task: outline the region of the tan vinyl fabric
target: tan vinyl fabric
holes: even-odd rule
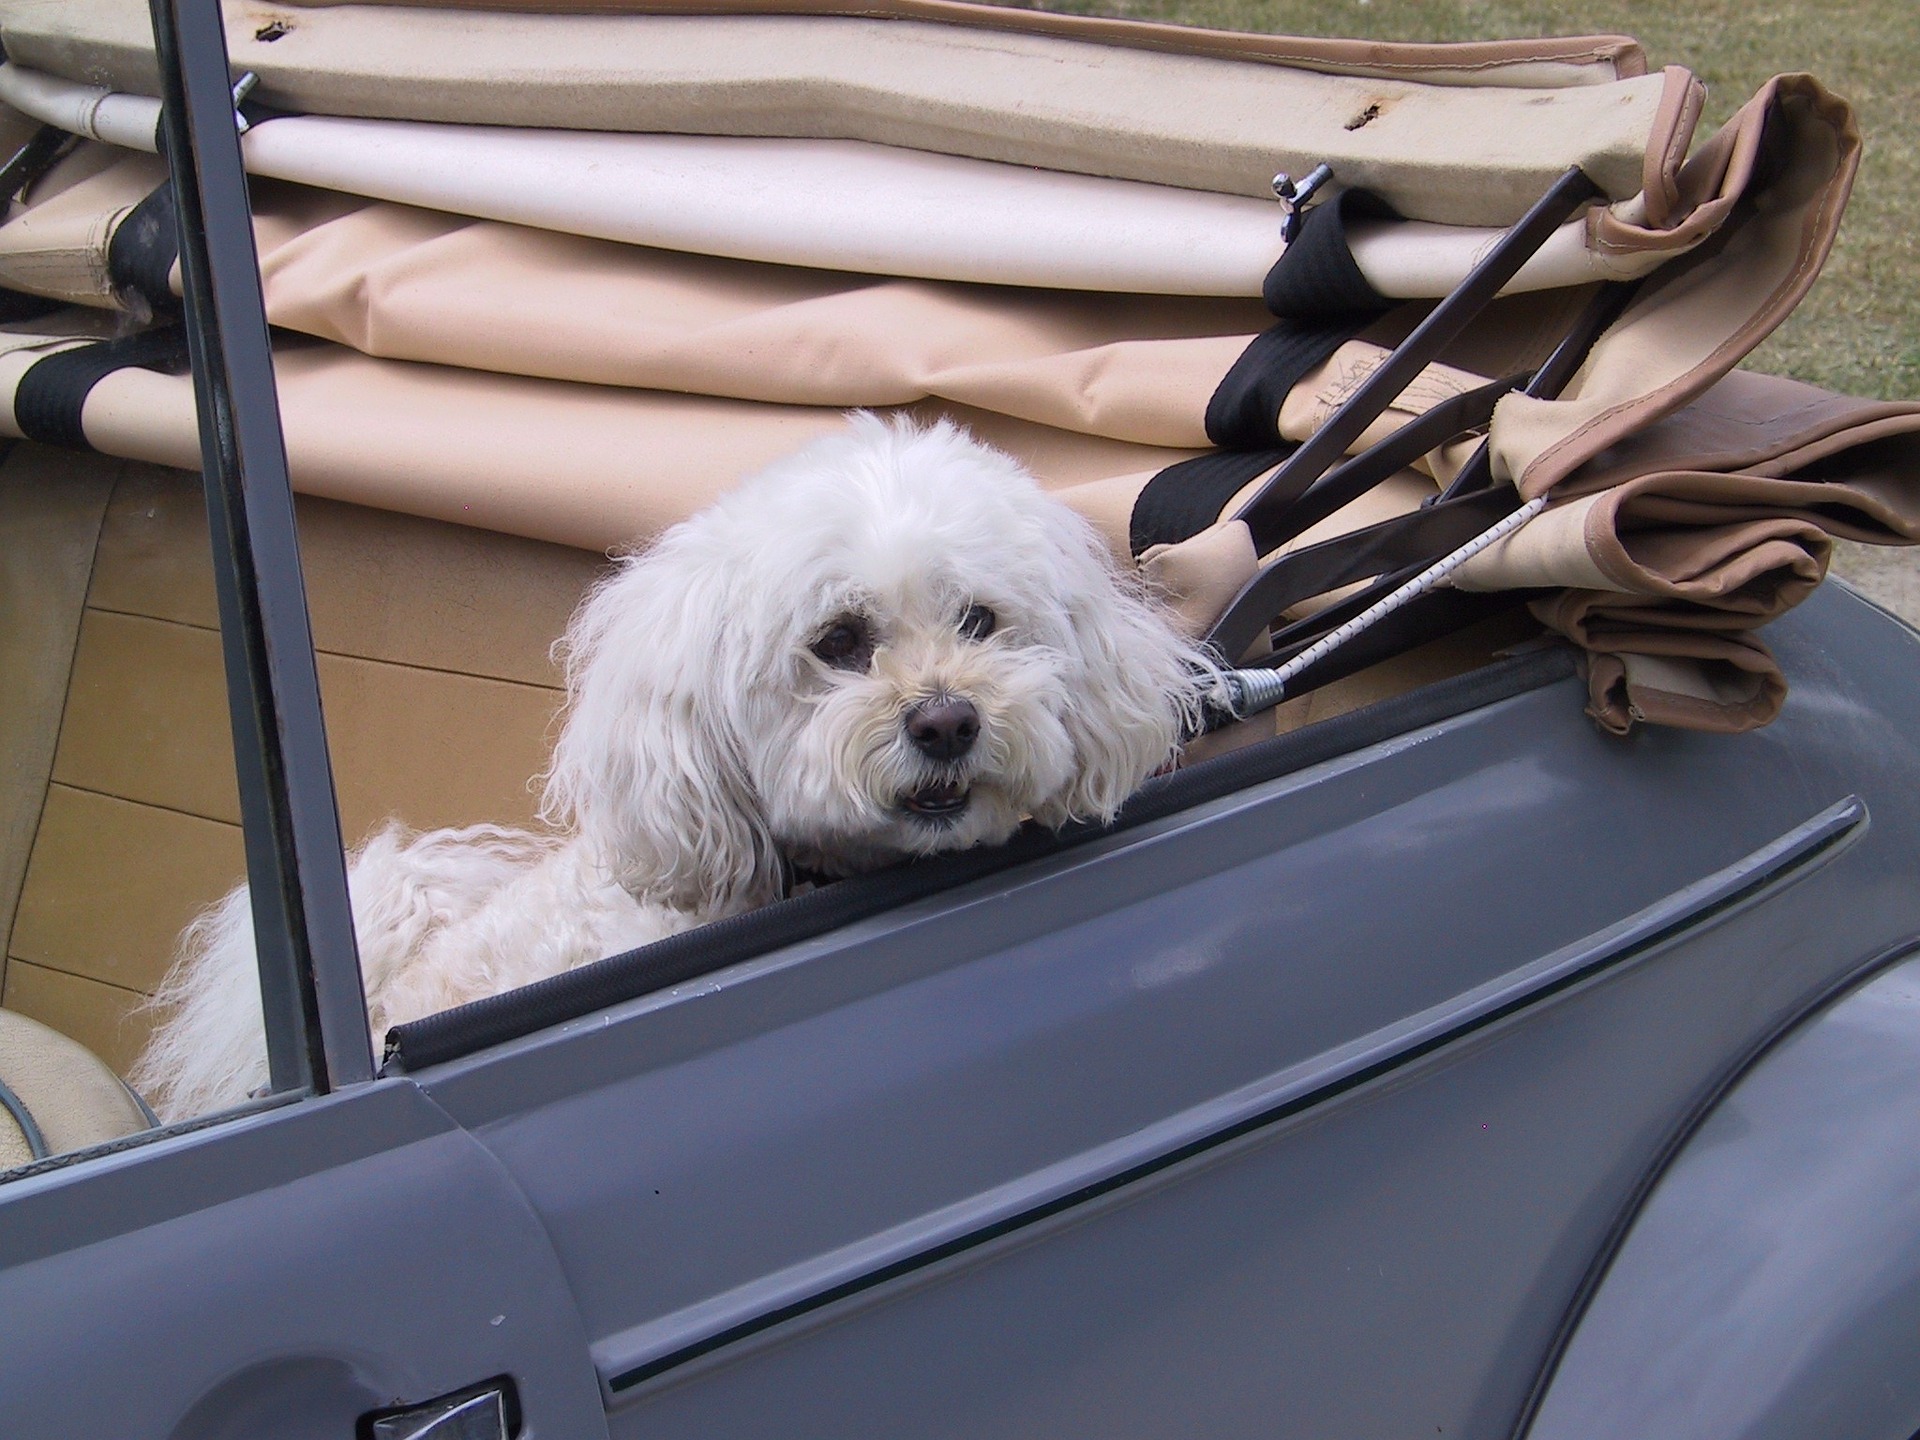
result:
[[[50,1154],[59,1154],[133,1134],[148,1128],[149,1122],[124,1084],[104,1063],[67,1037],[30,1018],[0,1008],[0,1081],[25,1108]],[[33,1158],[25,1135],[5,1108],[0,1108],[0,1171],[29,1162]]]
[[[1514,395],[1500,402],[1493,428],[1496,473],[1513,480],[1529,498],[1546,492],[1598,454],[1700,394],[1729,371],[1780,323],[1806,293],[1830,251],[1860,159],[1860,135],[1850,110],[1807,76],[1782,76],[1770,83],[1680,170],[1676,182],[1687,225],[1717,223],[1723,227],[1715,243],[1656,272],[1622,318],[1600,340],[1561,398],[1549,401]]]
[[[1250,304],[1049,297],[991,287],[873,282],[819,272],[676,257],[283,186],[263,186],[261,234],[271,312],[279,322],[378,354],[521,373],[814,405],[910,404],[918,393],[1063,428],[1162,445],[1202,445],[1205,400],[1260,318]],[[1859,139],[1850,111],[1806,76],[1775,79],[1684,166],[1651,160],[1635,205],[1589,212],[1590,243],[1600,248],[1696,247],[1653,274],[1559,400],[1509,396],[1495,412],[1494,463],[1530,497],[1550,488],[1599,451],[1700,393],[1768,333],[1804,294],[1827,255],[1858,163]],[[53,178],[49,194],[0,229],[0,275],[24,287],[100,304],[108,236],[158,169],[150,159],[108,165],[91,154]],[[1572,291],[1497,306],[1448,351],[1469,373],[1498,374],[1537,363],[1531,351],[1563,329]],[[1342,359],[1343,369],[1282,425],[1290,437],[1306,433],[1365,368]],[[1691,84],[1672,86],[1675,133],[1690,132],[1699,107]],[[1542,318],[1519,328],[1501,314]]]
[[[1644,63],[1613,39],[1467,47],[1373,46],[1095,24],[1085,40],[1035,32],[1019,13],[959,6],[969,24],[860,15],[524,13],[345,5],[295,12],[271,5],[228,6],[232,64],[259,74],[261,101],[306,113],[582,129],[854,139],[1061,170],[1265,197],[1276,169],[1302,173],[1324,158],[1347,183],[1379,189],[1409,217],[1459,224],[1510,224],[1567,165],[1581,163],[1617,201],[1642,189],[1650,157],[1674,148],[1670,127],[1685,117],[1666,101],[1673,78],[1637,73]],[[158,93],[145,12],[114,0],[9,0],[0,10],[0,36],[16,64],[147,96]],[[1328,68],[1372,68],[1373,75],[1328,74]],[[1494,84],[1445,83],[1498,76]]]
[[[1315,434],[1391,354],[1388,348],[1360,338],[1341,345],[1327,361],[1304,377],[1283,400],[1279,413],[1279,433],[1284,439],[1300,443]],[[1377,443],[1425,411],[1485,384],[1488,377],[1437,361],[1423,369],[1348,448],[1357,452]],[[1443,484],[1452,479],[1477,446],[1475,437],[1453,440],[1422,458],[1419,466]]]
[[[1715,733],[1740,733],[1765,725],[1778,715],[1787,694],[1786,680],[1773,654],[1757,636],[1743,632],[1703,634],[1658,627],[1636,628],[1617,611],[1569,628],[1569,636],[1584,648],[1590,698],[1588,711],[1609,733],[1625,734],[1638,722]],[[1558,618],[1548,605],[1549,621]]]
[[[1205,405],[1222,377],[1270,317],[1257,301],[1102,295],[890,279],[680,254],[488,222],[264,181],[255,186],[257,233],[271,323],[375,355],[507,374],[833,408],[882,407],[939,399],[1059,428],[1149,445],[1205,447]],[[105,249],[120,220],[164,175],[155,157],[128,156],[73,181],[0,227],[0,283],[81,303],[110,302]],[[88,147],[70,163],[93,165],[103,147]]]
[[[1417,77],[1424,83],[1474,86],[1491,84],[1548,85],[1595,84],[1646,73],[1646,60],[1638,42],[1621,35],[1550,37],[1439,44],[1288,36],[1209,30],[1190,26],[1038,11],[952,0],[525,0],[503,5],[484,0],[368,0],[374,4],[407,4],[406,8],[558,15],[690,15],[739,14],[879,17],[897,20],[917,20],[1009,32],[1053,35],[1101,44],[1199,56],[1242,57],[1341,74]],[[301,9],[332,5],[335,0],[292,0]]]
[[[53,169],[30,193],[31,203],[21,207],[0,228],[0,282],[9,288],[86,305],[112,306],[118,303],[106,261],[112,236],[133,207],[167,179],[164,163],[156,156],[131,155],[103,145],[83,143]]]
[[[1689,405],[1609,451],[1558,490],[1570,497],[1472,560],[1454,578],[1465,589],[1554,587],[1558,593],[1533,605],[1539,618],[1592,652],[1593,711],[1613,729],[1635,719],[1743,730],[1772,719],[1785,695],[1785,680],[1763,643],[1749,633],[1805,599],[1826,574],[1834,538],[1897,545],[1920,544],[1920,404],[1853,400],[1784,378],[1735,371]]]
[[[660,252],[263,183],[258,227],[269,310],[276,324],[317,338],[283,347],[278,363],[296,484],[308,492],[597,549],[646,539],[760,465],[837,425],[840,406],[907,407],[954,414],[1025,462],[1125,554],[1132,504],[1156,471],[1205,447],[1206,401],[1264,320],[1250,303],[1058,294],[857,276]],[[1836,533],[1907,544],[1917,537],[1900,483],[1863,474],[1838,487],[1829,461],[1903,429],[1905,412],[1847,410],[1835,397],[1763,395],[1728,370],[1797,304],[1827,256],[1859,160],[1859,137],[1848,108],[1805,76],[1780,76],[1688,157],[1702,94],[1684,70],[1625,81],[1562,72],[1541,110],[1612,93],[1624,113],[1657,87],[1632,183],[1587,214],[1588,245],[1610,255],[1669,253],[1558,400],[1507,396],[1490,427],[1496,473],[1557,504],[1463,574],[1467,586],[1555,588],[1540,616],[1592,652],[1596,711],[1736,729],[1768,718],[1784,689],[1749,631],[1796,603],[1822,578]],[[1064,68],[1048,103],[1082,104],[1076,78],[1094,74],[1147,115],[1143,96],[1209,95],[1208,112],[1233,113],[1234,84],[1361,83],[1273,55],[1171,54],[1133,30],[1093,43],[933,13],[912,0],[883,20],[750,6],[736,15],[613,15],[569,5],[534,14],[350,6],[298,12],[277,38],[245,40],[280,67],[267,81],[389,96],[422,64],[428,96],[505,90],[503,36],[604,37],[606,65],[578,72],[582,93],[652,96],[619,124],[699,130],[724,91],[748,131],[786,104],[823,134],[849,113],[845,55],[893,56],[859,80],[874,115],[993,112],[992,146],[1037,118],[994,90],[1046,53]],[[0,279],[89,304],[111,303],[103,261],[113,228],[160,177],[155,161],[72,158],[0,231]],[[1485,378],[1535,368],[1592,293],[1570,289],[1496,301],[1359,441],[1362,446]],[[106,452],[189,466],[198,454],[187,380],[125,370],[103,380],[86,405],[86,432]],[[1256,566],[1244,528],[1224,521],[1143,561],[1199,629]],[[1284,397],[1277,430],[1294,441],[1314,433],[1423,312],[1407,305],[1370,328]],[[1428,143],[1498,158],[1515,137],[1552,144],[1548,119],[1494,141],[1458,128],[1412,141],[1390,127],[1414,102],[1394,100],[1351,133],[1394,142],[1386,179],[1337,158],[1345,181],[1376,179],[1391,200],[1428,182]],[[1455,472],[1477,443],[1467,436],[1287,548],[1410,510]],[[58,71],[112,29],[88,3],[65,17],[0,0],[0,26],[50,48],[25,60]],[[1504,104],[1534,92],[1453,84],[1421,84],[1419,103]],[[1049,136],[1096,134],[1151,146],[1087,109],[1043,125]],[[977,154],[976,140],[892,132],[865,137]],[[344,36],[405,40],[381,62],[349,58]],[[8,390],[43,345],[0,353],[0,393]],[[699,63],[674,49],[696,35],[737,41]],[[569,65],[564,47],[540,57],[542,91]],[[612,39],[644,30],[659,46],[639,60]],[[1088,160],[1024,154],[1026,162],[1095,170]],[[789,87],[803,73],[822,86],[804,106]],[[426,59],[408,48],[425,35],[446,43]],[[1307,105],[1287,120],[1309,133],[1318,113]]]
[[[1151,445],[1205,448],[1204,409],[1219,381],[1269,318],[1259,303],[1051,292],[838,274],[670,253],[377,204],[310,226],[297,210],[327,203],[313,192],[280,187],[262,202],[263,272],[270,316],[276,324],[376,355],[516,374],[797,405],[874,408],[938,399],[1073,431]]]
[[[323,342],[294,342],[276,351],[276,374],[294,484],[305,493],[597,550],[641,542],[696,510],[749,473],[844,424],[842,411],[631,391],[380,360]],[[1085,436],[959,407],[943,407],[978,435],[1017,456],[1055,493],[1087,514],[1123,555],[1133,497],[1154,473],[1196,452]],[[190,378],[128,368],[108,375],[90,392],[82,415],[88,438],[102,452],[187,469],[200,455]],[[73,342],[14,335],[0,338],[0,394],[8,395],[35,359]],[[18,434],[9,404],[0,427]]]
[[[1537,607],[1540,618],[1594,652],[1659,654],[1669,664],[1719,669],[1731,643],[1747,675],[1769,664],[1762,646],[1725,637],[1760,626],[1800,601],[1825,574],[1833,536],[1895,544],[1920,541],[1918,406],[1846,401],[1792,382],[1739,373],[1649,431],[1589,484],[1463,570],[1460,583],[1476,589],[1553,588],[1560,594]],[[340,346],[311,341],[283,346],[277,365],[294,479],[302,491],[596,549],[644,541],[764,463],[841,424],[840,412],[562,383],[370,358]],[[1024,460],[1057,495],[1089,517],[1123,557],[1137,495],[1154,474],[1195,451],[1121,443],[954,406],[939,407]],[[130,369],[109,375],[88,397],[84,423],[93,442],[108,453],[184,466],[198,453],[189,379]],[[1142,566],[1198,633],[1254,572],[1245,527],[1225,520],[1187,541],[1147,551]],[[1454,469],[1467,446],[1459,443],[1377,488],[1283,547],[1282,553],[1411,511]],[[1377,349],[1356,341],[1311,382],[1343,394]],[[1719,711],[1720,729],[1767,720],[1784,689],[1770,686]],[[1471,373],[1436,365],[1416,385],[1414,395],[1432,404],[1474,383]],[[0,389],[60,340],[28,345],[0,356]],[[1696,724],[1721,688],[1708,687],[1684,718]],[[1221,508],[1229,516],[1262,481],[1256,478]],[[1302,604],[1305,614],[1336,596]]]

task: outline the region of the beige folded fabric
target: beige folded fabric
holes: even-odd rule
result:
[[[1460,574],[1466,587],[1553,589],[1536,612],[1588,649],[1596,715],[1725,729],[1765,723],[1785,692],[1776,665],[1748,631],[1800,601],[1824,575],[1833,537],[1916,541],[1914,407],[1872,406],[1729,371],[1797,303],[1826,257],[1859,160],[1850,111],[1806,76],[1779,77],[1687,159],[1701,91],[1683,70],[1652,78],[1629,50],[1521,45],[1454,54],[1226,37],[907,0],[856,16],[747,2],[729,16],[608,14],[561,2],[538,14],[361,6],[228,11],[239,64],[260,70],[268,99],[349,113],[677,131],[840,136],[1249,193],[1248,149],[1296,143],[1415,215],[1467,224],[1514,217],[1564,162],[1576,112],[1598,127],[1577,139],[1611,200],[1586,214],[1588,247],[1626,262],[1667,255],[1558,400],[1506,397],[1489,431],[1496,473],[1555,506]],[[840,422],[833,406],[908,406],[956,413],[1024,460],[1124,552],[1132,504],[1156,471],[1204,446],[1206,401],[1264,319],[1248,304],[1066,295],[865,277],[672,255],[263,183],[258,231],[272,319],[326,341],[287,347],[278,363],[296,484],[319,493],[599,548],[651,535],[765,461]],[[67,162],[0,231],[0,283],[110,305],[104,258],[113,228],[161,179],[156,163],[82,155]],[[1517,297],[1492,305],[1358,442],[1365,445],[1481,379],[1536,367],[1590,297],[1584,288]],[[96,4],[0,0],[0,30],[16,60],[67,75],[150,90],[143,35]],[[108,376],[87,401],[85,428],[100,449],[182,465],[197,455],[188,382],[131,370]],[[1203,629],[1257,565],[1245,527],[1229,519],[1142,558],[1145,568]],[[1297,441],[1316,431],[1422,313],[1409,305],[1342,348],[1280,405],[1279,433]],[[1473,437],[1451,443],[1292,546],[1412,509],[1472,453]],[[0,358],[0,394],[29,363],[26,351]],[[1604,100],[1619,116],[1601,125],[1579,106]],[[1257,101],[1270,112],[1249,129],[1237,107]],[[1347,85],[1373,97],[1349,114]]]
[[[1842,395],[1784,377],[1737,369],[1690,403],[1609,446],[1555,488],[1560,495],[1575,496],[1609,488],[1637,475],[1684,470],[1840,481],[1848,488],[1848,510],[1834,512],[1832,520],[1847,527],[1834,533],[1875,543],[1899,543],[1884,531],[1905,535],[1906,506],[1920,468],[1920,401],[1885,401]]]
[[[293,482],[302,492],[600,550],[641,542],[698,509],[747,474],[844,424],[843,412],[588,386],[376,359],[326,343],[293,341],[276,349],[276,376]],[[1123,555],[1133,499],[1152,474],[1196,452],[1080,435],[949,405],[915,412],[950,414],[1028,465],[1045,486],[1087,515]],[[123,368],[102,378],[86,398],[81,421],[90,443],[105,454],[197,469],[200,453],[190,377]],[[11,394],[34,360],[75,343],[52,335],[0,335],[0,429],[19,434]]]
[[[1770,82],[1673,176],[1667,225],[1649,208],[1647,235],[1619,229],[1596,211],[1596,234],[1623,244],[1654,243],[1654,234],[1719,227],[1714,243],[1667,264],[1644,283],[1633,304],[1599,341],[1559,400],[1510,395],[1497,408],[1492,429],[1495,470],[1530,498],[1548,491],[1607,449],[1706,391],[1780,323],[1807,291],[1828,255],[1860,160],[1860,137],[1850,109],[1808,76],[1782,76]]]
[[[1594,596],[1598,605],[1610,594],[1675,601],[1710,613],[1738,629],[1763,624],[1801,602],[1825,576],[1833,539],[1817,518],[1822,486],[1682,472],[1640,477],[1617,488],[1554,508],[1470,560],[1452,578],[1459,588],[1478,591],[1554,587]],[[1732,500],[1743,489],[1747,503]]]
[[[246,2],[226,7],[233,66],[257,73],[262,102],[308,113],[582,129],[854,139],[1061,170],[1265,197],[1277,169],[1300,174],[1326,159],[1345,182],[1379,189],[1409,217],[1458,224],[1511,224],[1567,165],[1581,163],[1616,201],[1642,190],[1650,156],[1667,154],[1691,122],[1669,95],[1692,80],[1646,74],[1638,49],[1619,37],[1448,47],[1273,39],[951,5],[828,13],[637,14],[582,7],[569,14],[350,5],[295,10]],[[0,9],[0,36],[15,63],[93,85],[157,95],[146,12],[116,0],[8,0]]]
[[[1320,429],[1392,352],[1386,346],[1357,338],[1341,345],[1328,360],[1304,377],[1283,400],[1279,414],[1279,432],[1287,441],[1304,442]],[[1348,449],[1356,451],[1371,447],[1431,408],[1486,384],[1489,377],[1438,361],[1425,367],[1360,435]],[[1479,435],[1458,436],[1427,454],[1417,463],[1430,477],[1445,485],[1478,447]]]
[[[263,278],[271,321],[375,355],[515,374],[800,405],[873,408],[941,399],[1051,426],[1147,444],[1205,448],[1208,397],[1268,317],[1257,302],[1062,293],[868,277],[674,254],[377,203],[326,218],[336,198],[291,187],[261,187],[259,206]]]
[[[1867,401],[1838,396],[1792,380],[1740,371],[1728,376],[1697,401],[1609,451],[1554,493],[1566,494],[1535,521],[1475,557],[1455,575],[1455,583],[1476,590],[1554,586],[1672,600],[1708,607],[1756,626],[1798,603],[1822,577],[1833,538],[1892,545],[1920,544],[1920,402]]]
[[[1637,711],[1662,722],[1741,730],[1771,720],[1785,694],[1784,680],[1759,642],[1740,633],[1759,627],[1802,601],[1826,574],[1835,538],[1890,545],[1920,544],[1920,402],[1862,401],[1786,379],[1736,370],[1696,401],[1606,451],[1554,492],[1570,497],[1461,567],[1453,583],[1477,591],[1551,586],[1557,593],[1532,605],[1542,621],[1611,663],[1593,668],[1595,714],[1612,727],[1630,723]],[[1658,685],[1626,663],[1635,654],[1658,657]],[[1633,704],[1621,697],[1647,690],[1688,697],[1682,707],[1666,699]],[[1689,689],[1676,678],[1690,664],[1695,672]]]
[[[515,371],[815,404],[908,404],[914,392],[1143,443],[1200,445],[1206,395],[1237,353],[1256,312],[1110,300],[1104,323],[1085,322],[1101,308],[987,287],[865,286],[813,272],[702,266],[627,247],[599,247],[390,206],[357,205],[322,192],[262,186],[263,241],[276,320],[383,354]],[[1633,204],[1589,213],[1590,244],[1640,253],[1699,246],[1658,268],[1559,400],[1509,396],[1497,409],[1491,434],[1496,465],[1533,496],[1711,384],[1792,308],[1826,256],[1859,156],[1849,111],[1804,76],[1771,83],[1683,167],[1648,162],[1645,193]],[[133,161],[56,189],[0,230],[0,267],[28,285],[99,304],[106,240],[154,169]],[[1583,295],[1554,291],[1498,303],[1449,348],[1445,359],[1471,374],[1527,369],[1565,328]],[[1670,94],[1680,135],[1697,108],[1684,86]],[[72,275],[65,291],[49,279],[62,266]]]
[[[1588,711],[1606,731],[1625,735],[1637,722],[1716,733],[1740,733],[1765,725],[1778,715],[1787,694],[1786,680],[1772,652],[1752,633],[1708,634],[1653,628],[1636,630],[1628,623],[1591,626],[1581,631],[1590,697]]]

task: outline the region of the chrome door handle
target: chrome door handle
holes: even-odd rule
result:
[[[383,1412],[373,1416],[367,1431],[372,1440],[510,1440],[508,1383],[503,1381],[470,1388],[404,1410]]]

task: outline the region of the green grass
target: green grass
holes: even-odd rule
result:
[[[1556,34],[1623,33],[1641,39],[1652,65],[1685,64],[1710,87],[1703,136],[1776,72],[1808,70],[1856,107],[1866,139],[1866,160],[1834,253],[1814,293],[1748,363],[1848,393],[1885,398],[1920,397],[1920,179],[1920,7],[1916,0],[1862,0],[1846,8],[1812,0],[1695,0],[1687,5],[1642,0],[1314,0],[1048,0],[1042,8],[1248,31],[1418,41],[1453,41]]]

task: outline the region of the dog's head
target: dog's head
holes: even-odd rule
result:
[[[927,430],[859,415],[840,433],[772,466],[619,567],[584,603],[565,638],[570,708],[548,777],[547,815],[596,843],[634,894],[710,914],[777,895],[784,858],[838,875],[925,853],[1004,841],[1027,816],[1055,826],[1074,818],[1106,819],[1172,753],[1212,671],[1202,651],[1175,633],[1114,564],[1087,523],[1043,493],[1015,462],[944,422]]]

